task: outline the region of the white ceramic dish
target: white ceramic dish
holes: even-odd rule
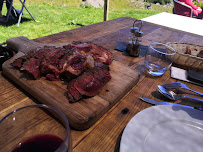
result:
[[[134,116],[127,125],[122,135],[120,146],[120,152],[182,152],[192,152],[190,151],[198,152],[202,152],[203,148],[203,112],[197,110],[175,106],[171,106],[161,105],[159,106],[155,106],[145,109]]]

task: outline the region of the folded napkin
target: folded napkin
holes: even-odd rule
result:
[[[117,50],[123,52],[127,52],[128,54],[127,48],[128,42],[119,42],[117,46],[116,45],[115,50]],[[145,56],[146,52],[147,52],[148,46],[141,45],[140,48],[141,51],[139,52],[140,56]]]
[[[119,42],[117,46],[116,45],[115,50],[117,50],[123,52],[127,51],[127,47],[128,43],[126,42]]]

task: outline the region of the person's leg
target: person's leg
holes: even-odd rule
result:
[[[7,12],[11,4],[10,1],[12,0],[6,0],[6,4],[7,10]]]
[[[2,11],[3,5],[3,1],[5,0],[0,0],[0,18],[3,17]]]
[[[11,4],[12,5],[11,1],[12,3],[12,0],[6,0],[7,13],[6,17],[8,15]],[[11,15],[11,14],[10,13],[10,15]]]

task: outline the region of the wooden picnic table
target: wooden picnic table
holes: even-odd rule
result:
[[[156,85],[172,82],[176,82],[177,80],[170,78],[170,69],[163,76],[155,78],[145,73],[144,68],[144,50],[141,52],[139,57],[132,57],[125,53],[115,50],[114,49],[119,42],[128,41],[128,33],[130,28],[135,20],[135,18],[125,17],[115,19],[66,31],[51,35],[34,39],[35,42],[48,43],[58,43],[76,41],[89,41],[107,48],[112,52],[114,60],[119,62],[140,73],[140,78],[136,85],[92,126],[88,129],[81,131],[71,129],[73,152],[86,152],[95,151],[100,152],[109,151],[107,152],[119,151],[120,140],[124,129],[132,117],[144,109],[153,106],[140,100],[139,97],[144,97],[158,100],[169,101],[171,100],[165,98],[157,92]],[[23,106],[39,103],[34,97],[22,89],[1,72],[0,79],[0,119],[13,110]],[[182,42],[203,45],[203,37],[172,29],[160,26],[155,24],[144,22],[142,30],[144,34],[142,42],[142,46],[149,46],[151,41],[156,41],[164,43],[169,42]],[[202,92],[203,87],[184,82],[190,87],[197,91]],[[179,100],[175,102],[189,105],[194,105],[194,103],[189,102],[186,100]],[[199,106],[203,106],[202,104],[198,103]]]

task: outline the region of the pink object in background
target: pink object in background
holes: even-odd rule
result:
[[[192,9],[192,16],[191,15],[191,10],[190,8],[183,5],[177,2],[174,4],[175,6],[173,9],[173,13],[179,15],[190,17],[195,17],[195,18],[202,19],[203,17],[202,9],[197,6],[193,4],[192,0],[179,0],[179,2],[183,3],[191,7]]]

